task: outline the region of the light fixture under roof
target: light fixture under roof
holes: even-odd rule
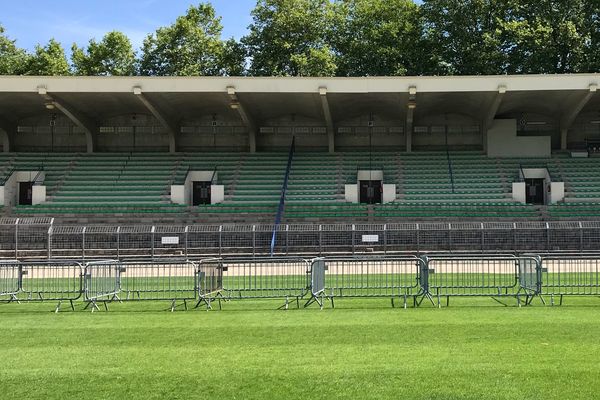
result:
[[[55,109],[55,105],[54,103],[49,101],[50,102],[45,102],[45,104],[44,104],[46,109],[51,110]]]

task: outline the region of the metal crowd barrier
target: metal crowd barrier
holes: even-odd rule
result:
[[[452,297],[490,297],[505,305],[506,299],[515,298],[517,305],[529,305],[537,295],[545,305],[544,297],[549,296],[552,305],[558,297],[561,305],[565,296],[600,296],[600,255],[562,254],[561,255],[433,255],[425,257],[407,256],[370,256],[314,258],[311,262],[301,258],[228,259],[224,258],[204,259],[197,262],[176,259],[155,261],[96,261],[83,264],[73,261],[55,261],[21,262],[13,260],[0,261],[0,302],[26,302],[57,301],[56,311],[67,301],[74,310],[74,301],[81,299],[94,311],[112,301],[170,301],[172,312],[180,301],[187,310],[187,301],[197,300],[196,307],[205,304],[209,310],[213,301],[232,300],[255,299],[281,299],[284,303],[281,308],[287,308],[292,300],[299,307],[300,299],[305,299],[305,308],[316,302],[322,309],[324,301],[330,301],[333,308],[335,298],[390,298],[393,307],[395,300],[400,299],[405,308],[412,297],[414,306],[419,306],[425,298],[440,307],[444,297],[448,306]]]
[[[329,299],[334,308],[334,298],[372,298],[381,297],[390,298],[392,306],[395,306],[394,299],[399,298],[403,300],[403,306],[407,307],[407,299],[412,298],[416,306],[418,297],[422,298],[428,294],[422,290],[421,274],[425,266],[424,261],[418,257],[412,256],[387,257],[383,256],[373,256],[371,257],[329,257],[314,259],[311,265],[311,298],[306,302],[305,307],[315,302],[322,308],[324,299]]]
[[[550,296],[551,305],[555,305],[555,297],[559,297],[559,304],[562,305],[564,296],[600,296],[600,255],[541,255],[541,268],[542,280],[541,295],[543,299],[546,295]]]
[[[123,301],[171,301],[171,312],[175,309],[179,300],[187,311],[187,301],[197,299],[197,263],[185,260],[161,260],[159,261],[141,261],[123,262],[119,264],[118,283],[118,293]]]
[[[281,299],[285,301],[281,308],[287,308],[291,300],[295,300],[298,307],[300,298],[304,297],[309,291],[308,272],[311,264],[303,258],[269,258],[257,259],[215,259],[203,260],[200,264],[199,270],[204,272],[204,278],[211,276],[211,285],[204,285],[205,289],[200,291],[200,299],[209,305],[210,299],[236,300],[241,299]],[[209,295],[205,293],[214,293],[218,292],[218,296]]]
[[[107,302],[116,300],[120,300],[118,296],[120,289],[120,283],[121,261],[102,261],[87,263],[85,267],[84,282],[84,300],[87,302],[86,309],[91,306],[93,311],[99,309],[97,303],[101,302],[107,310]]]
[[[221,309],[221,302],[223,287],[223,275],[224,267],[221,259],[208,259],[204,260],[201,260],[196,269],[198,302],[197,301],[196,308],[198,308],[202,303],[206,304],[207,309],[212,309],[211,302],[217,298],[219,305],[219,309]]]
[[[18,261],[14,260],[2,261],[0,264],[0,300],[9,302],[17,300],[16,294],[18,294],[20,287],[20,269]]]
[[[427,265],[424,290],[433,297],[437,298],[438,307],[441,306],[441,298],[445,297],[448,306],[450,297],[474,297],[478,296],[489,297],[503,304],[499,298],[514,297],[519,306],[523,303],[528,306],[535,295],[539,295],[541,282],[539,257],[527,256],[502,256],[461,255],[457,256],[433,256],[423,257]]]
[[[57,305],[55,311],[58,312],[63,302],[68,302],[74,311],[74,301],[80,299],[83,293],[82,284],[83,267],[80,263],[71,261],[13,262],[0,262],[0,296],[8,297],[8,301],[27,302],[56,301]]]

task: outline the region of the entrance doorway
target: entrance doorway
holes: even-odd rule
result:
[[[378,204],[382,203],[382,180],[360,180],[359,183],[359,191],[360,203],[373,204]]]
[[[32,192],[33,182],[19,182],[19,205],[32,205]]]
[[[545,202],[544,193],[545,179],[531,179],[527,178],[529,179],[525,179],[526,191],[526,203],[530,204],[539,205],[543,205]]]
[[[194,181],[192,188],[192,205],[197,206],[195,205],[211,204],[211,182],[207,181]]]

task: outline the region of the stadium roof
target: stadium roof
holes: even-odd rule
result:
[[[15,126],[21,119],[41,113],[47,108],[57,107],[77,124],[93,131],[105,118],[132,113],[153,114],[169,131],[177,132],[180,121],[214,113],[238,118],[253,131],[266,120],[294,113],[323,121],[323,125],[333,128],[337,122],[371,112],[388,116],[396,120],[418,121],[420,117],[458,112],[484,122],[505,114],[517,112],[539,113],[558,119],[561,127],[569,126],[581,111],[600,111],[600,94],[597,90],[600,80],[600,74],[572,74],[561,75],[414,77],[319,78],[291,77],[64,77],[0,76],[0,127]]]

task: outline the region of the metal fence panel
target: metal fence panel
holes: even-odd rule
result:
[[[554,296],[583,296],[587,295],[600,296],[600,255],[591,255],[587,256],[577,255],[563,255],[559,256],[549,255],[543,255],[542,260],[542,294]]]
[[[183,260],[158,260],[153,261],[126,261],[121,264],[119,275],[119,292],[122,301],[165,300],[171,301],[180,300],[192,300],[196,298],[197,289],[196,276],[196,264],[192,262]]]
[[[254,259],[222,259],[220,263],[223,272],[222,297],[229,299],[301,298],[307,293],[309,264],[306,260],[299,258],[258,258]]]
[[[20,266],[18,262],[8,260],[0,262],[0,300],[16,300],[16,294],[18,293],[20,286]]]
[[[49,229],[50,257],[53,258],[59,258],[82,257],[83,259],[85,246],[84,241],[84,233],[86,229],[84,226],[54,226]]]
[[[334,225],[321,225],[320,248],[321,252],[339,253],[344,252],[346,253],[354,251],[353,245],[355,232],[353,230],[353,225],[349,224],[336,224]]]
[[[451,223],[449,233],[449,250],[456,251],[483,251],[482,232],[482,225],[478,223]]]
[[[38,301],[48,300],[61,302],[64,301],[73,301],[79,299],[82,295],[83,290],[82,285],[83,267],[80,263],[72,261],[44,261],[42,262],[31,262],[21,263],[21,284],[20,291],[18,296],[19,300]]]
[[[595,222],[581,222],[582,247],[581,248],[582,251],[598,251],[600,248],[600,222],[593,221]]]
[[[515,226],[513,223],[501,222],[494,222],[490,223],[484,223],[482,229],[483,229],[482,236],[482,248],[484,252],[495,252],[512,251],[516,250],[515,233]]]
[[[17,225],[18,219],[14,218],[0,218],[0,257],[8,259],[9,258],[16,258],[16,239]]]
[[[420,249],[418,230],[418,224],[402,223],[395,223],[393,224],[387,224],[385,233],[386,235],[386,251],[419,251]]]
[[[521,295],[527,297],[538,293],[537,278],[535,271],[539,264],[534,257],[497,256],[436,256],[426,257],[428,269],[428,283],[430,295],[438,297],[438,305],[441,297],[461,296],[516,297],[518,301]]]
[[[154,226],[126,226],[124,227],[120,227],[119,234],[119,255],[122,257],[142,257],[147,258],[154,255]]]
[[[187,247],[186,243],[187,235],[187,227],[183,226],[156,226],[154,232],[153,241],[154,256],[161,257],[187,257]]]
[[[91,262],[86,264],[84,275],[85,276],[84,285],[85,300],[94,304],[98,301],[111,301],[118,297],[120,290],[120,281],[121,261],[103,261],[101,262]]]
[[[446,249],[451,250],[450,241],[449,224],[445,223],[421,223],[417,232],[419,236],[419,251],[425,252],[434,251],[441,249]]]
[[[187,227],[187,236],[186,243],[188,256],[207,255],[219,255],[221,246],[220,239],[221,234],[220,226],[212,226],[192,225]],[[243,248],[243,244],[240,240],[239,245]]]
[[[544,222],[517,222],[515,225],[516,228],[515,233],[515,238],[516,248],[513,250],[528,251],[543,251],[547,250],[549,246],[548,225]]]
[[[386,237],[385,232],[385,226],[383,225],[358,224],[354,226],[354,233],[353,237],[354,241],[353,245],[355,252],[384,252],[385,250]]]
[[[84,234],[84,244],[83,257],[108,258],[117,258],[120,256],[119,249],[119,234],[120,228],[116,226],[86,226]]]

